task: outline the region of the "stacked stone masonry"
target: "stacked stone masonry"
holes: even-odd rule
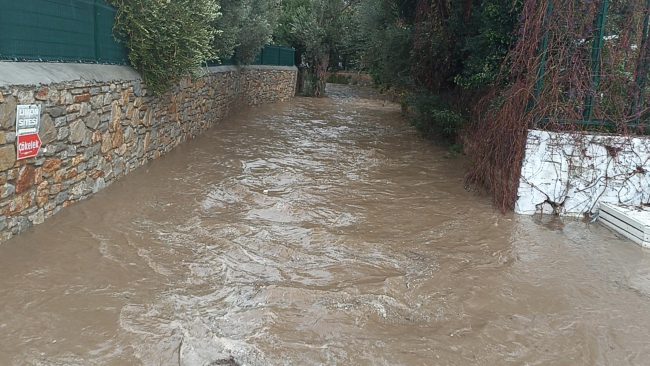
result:
[[[105,82],[77,80],[45,85],[0,85],[0,241],[4,241],[55,214],[62,209],[90,196],[142,165],[165,154],[184,141],[198,135],[229,114],[233,107],[254,105],[290,99],[294,94],[297,74],[294,68],[253,67],[241,69],[230,67],[215,67],[202,77],[183,80],[175,89],[163,96],[150,96],[139,79]],[[15,116],[17,104],[41,104],[41,119],[40,136],[44,146],[37,158],[16,161],[16,141]]]

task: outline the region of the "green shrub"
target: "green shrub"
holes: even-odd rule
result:
[[[111,3],[118,9],[115,26],[115,31],[124,41],[129,51],[129,59],[132,65],[141,75],[150,90],[157,94],[164,92],[186,75],[194,75],[205,61],[214,58],[213,41],[217,31],[213,26],[213,22],[220,15],[217,0],[111,0]]]
[[[408,99],[408,103],[411,107],[412,112],[412,122],[415,127],[428,137],[440,137],[453,143],[466,120],[462,115],[454,111],[437,96],[429,94],[417,94]]]

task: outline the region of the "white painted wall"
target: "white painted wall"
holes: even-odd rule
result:
[[[535,130],[529,130],[525,158],[523,164],[515,211],[520,214],[553,213],[570,216],[577,216],[594,213],[598,210],[598,202],[639,206],[643,204],[650,204],[650,138],[551,132]]]

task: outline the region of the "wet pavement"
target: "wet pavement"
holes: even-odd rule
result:
[[[494,211],[488,199],[463,189],[463,160],[424,140],[400,117],[399,107],[348,87],[331,86],[329,99],[298,98],[290,102],[240,112],[194,140],[124,178],[88,200],[67,209],[24,234],[0,245],[0,365],[525,365],[646,365],[650,363],[650,253],[597,225],[549,218],[504,216]]]

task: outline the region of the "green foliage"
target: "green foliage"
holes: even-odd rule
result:
[[[277,19],[277,0],[220,0],[222,16],[215,20],[214,27],[220,30],[220,36],[215,38],[214,45],[217,55],[221,60],[232,59],[237,63],[246,64],[252,63],[265,44],[271,43],[271,38]]]
[[[522,1],[502,0],[484,0],[474,16],[473,22],[476,33],[468,36],[465,41],[462,50],[466,57],[463,61],[463,69],[454,79],[457,84],[468,89],[475,89],[485,87],[495,81],[499,73],[504,58],[515,40],[515,35],[513,31],[517,22],[517,16],[521,10]]]
[[[410,0],[364,0],[360,8],[363,34],[366,34],[364,53],[364,64],[379,83],[393,87],[424,88],[434,93],[443,92],[459,87],[467,89],[481,89],[493,82],[499,73],[503,60],[515,38],[514,31],[522,5],[522,0],[448,0],[429,2]]]
[[[362,64],[383,89],[407,90],[414,95],[409,104],[416,114],[415,124],[427,134],[447,137],[453,141],[462,125],[467,104],[477,100],[485,89],[496,81],[501,71],[504,59],[515,39],[515,30],[522,7],[522,0],[445,0],[435,1],[413,0],[363,0],[359,8],[362,34],[364,34]],[[446,103],[434,100],[433,95],[444,95]]]
[[[418,93],[411,97],[407,102],[413,110],[412,122],[415,127],[428,137],[442,138],[449,141],[453,141],[457,135],[458,131],[464,126],[465,119],[462,115],[456,112],[448,105],[441,100],[438,96],[426,93]]]
[[[297,14],[300,8],[308,7],[310,3],[310,0],[281,0],[281,11],[273,35],[275,44],[291,45],[296,48],[304,48],[304,46],[300,40],[292,32],[292,27],[293,21]]]
[[[341,45],[344,34],[348,33],[346,30],[351,23],[352,14],[350,13],[351,7],[347,0],[311,0],[310,1],[296,2],[291,3],[292,6],[288,21],[290,36],[292,42],[304,47],[307,57],[313,60],[319,59],[325,54],[329,55],[330,51]]]
[[[346,14],[346,18],[344,21],[345,28],[341,30],[341,37],[337,45],[335,45],[332,55],[332,63],[334,68],[349,70],[357,70],[361,69],[365,35],[359,22],[360,12],[358,6],[351,6]]]
[[[325,80],[331,54],[343,45],[344,35],[354,31],[353,25],[355,17],[354,12],[354,5],[357,1],[343,0],[285,0],[282,4],[282,13],[276,33],[276,38],[279,42],[288,44],[295,48],[302,54],[304,63],[308,66],[303,90],[307,95],[318,96],[324,95]]]
[[[118,9],[115,27],[116,33],[124,39],[129,51],[129,59],[134,68],[140,72],[149,89],[156,93],[164,92],[183,77],[197,72],[202,63],[215,57],[213,43],[217,30],[212,26],[219,13],[219,7],[216,0],[111,0],[113,5]]]
[[[389,87],[402,87],[412,84],[411,71],[412,25],[403,20],[404,15],[392,0],[381,0],[379,1],[365,1],[361,4],[359,12],[360,16],[360,28],[365,37],[363,44],[362,66],[372,75],[378,85]]]

